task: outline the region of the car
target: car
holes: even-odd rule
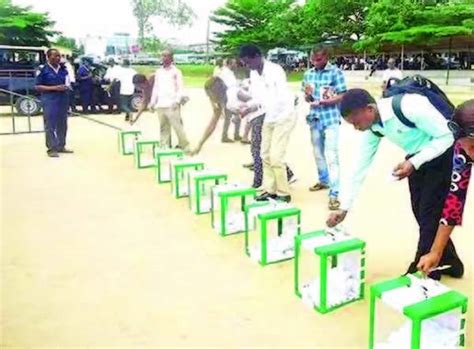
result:
[[[37,73],[40,67],[46,63],[46,47],[30,47],[16,46],[0,45],[0,105],[10,105],[12,101],[19,115],[35,115],[41,113],[41,104],[38,98],[38,94],[35,89],[35,82]]]

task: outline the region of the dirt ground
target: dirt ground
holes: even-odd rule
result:
[[[1,251],[2,255],[1,344],[6,347],[120,346],[124,347],[169,346],[367,348],[369,307],[367,299],[324,316],[305,307],[293,292],[293,261],[261,268],[244,255],[243,234],[221,239],[211,230],[210,215],[197,216],[191,213],[186,199],[176,200],[170,195],[170,186],[156,184],[153,170],[135,170],[132,158],[119,155],[117,148],[117,130],[75,116],[69,120],[68,146],[76,152],[54,160],[46,157],[43,134],[8,136],[0,137],[1,155]],[[368,242],[367,284],[401,275],[413,256],[418,231],[410,209],[407,182],[395,183],[388,180],[392,167],[401,160],[404,153],[384,141],[374,165],[346,225],[352,233]],[[316,170],[303,110],[289,146],[287,159],[299,179],[293,186],[294,203],[303,210],[303,232],[322,229],[327,215],[327,193],[310,193],[307,188],[316,181]],[[241,166],[250,160],[250,147],[239,144],[220,144],[220,129],[204,148],[200,157],[210,166],[228,172],[231,181],[250,183],[251,173]],[[466,266],[466,274],[462,280],[444,279],[445,283],[473,299],[474,196],[471,189],[463,228],[455,230],[454,239]],[[195,145],[211,113],[210,105],[201,90],[192,90],[190,103],[183,109],[183,120],[190,139]],[[342,173],[346,173],[359,137],[344,124],[341,136]],[[151,135],[158,135],[158,117],[150,113],[145,115],[138,126]],[[121,116],[96,116],[96,118],[121,127],[126,126]],[[472,304],[468,319],[468,347],[474,346]],[[7,127],[8,119],[2,119],[2,128]],[[40,118],[32,121],[40,129]]]

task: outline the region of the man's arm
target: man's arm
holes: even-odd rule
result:
[[[184,84],[182,72],[178,69],[176,67],[177,72],[176,79],[176,99],[175,103],[179,104],[181,100],[181,99],[184,95]]]
[[[417,128],[425,132],[433,138],[419,153],[408,160],[413,164],[415,169],[419,169],[421,165],[428,162],[444,153],[447,149],[453,145],[454,138],[447,125],[447,121],[444,117],[429,101],[426,97],[414,94],[404,96],[402,100],[401,107],[403,114],[411,121],[415,124]]]
[[[201,139],[197,147],[192,153],[194,155],[200,152],[203,146],[212,134],[216,128],[217,125],[221,114],[222,114],[222,108],[220,105],[213,103],[213,115],[207,126]]]

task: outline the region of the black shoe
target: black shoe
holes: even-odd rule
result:
[[[227,137],[223,138],[222,138],[221,142],[224,143],[231,143],[235,142],[231,139]]]
[[[283,196],[277,196],[276,200],[281,202],[290,203],[292,198],[291,197],[290,195],[287,195]]]
[[[51,151],[47,152],[48,157],[54,158],[58,158],[59,156],[58,152],[54,151]]]
[[[58,153],[71,154],[75,153],[73,152],[75,151],[68,149],[65,148],[58,150]]]
[[[266,192],[265,192],[260,195],[256,197],[256,201],[268,201],[270,199],[276,200],[279,197],[275,194],[273,194]]]
[[[250,163],[248,164],[244,164],[243,167],[246,168],[250,169],[251,168],[254,166],[254,163]]]

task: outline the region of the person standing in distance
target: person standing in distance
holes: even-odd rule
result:
[[[67,125],[67,116],[69,105],[67,81],[68,73],[66,67],[60,63],[61,57],[59,51],[55,49],[49,49],[47,52],[47,63],[40,71],[36,79],[35,89],[41,93],[41,98],[43,106],[47,153],[49,157],[55,158],[59,157],[58,153],[72,153],[74,152],[65,148],[66,143]]]

